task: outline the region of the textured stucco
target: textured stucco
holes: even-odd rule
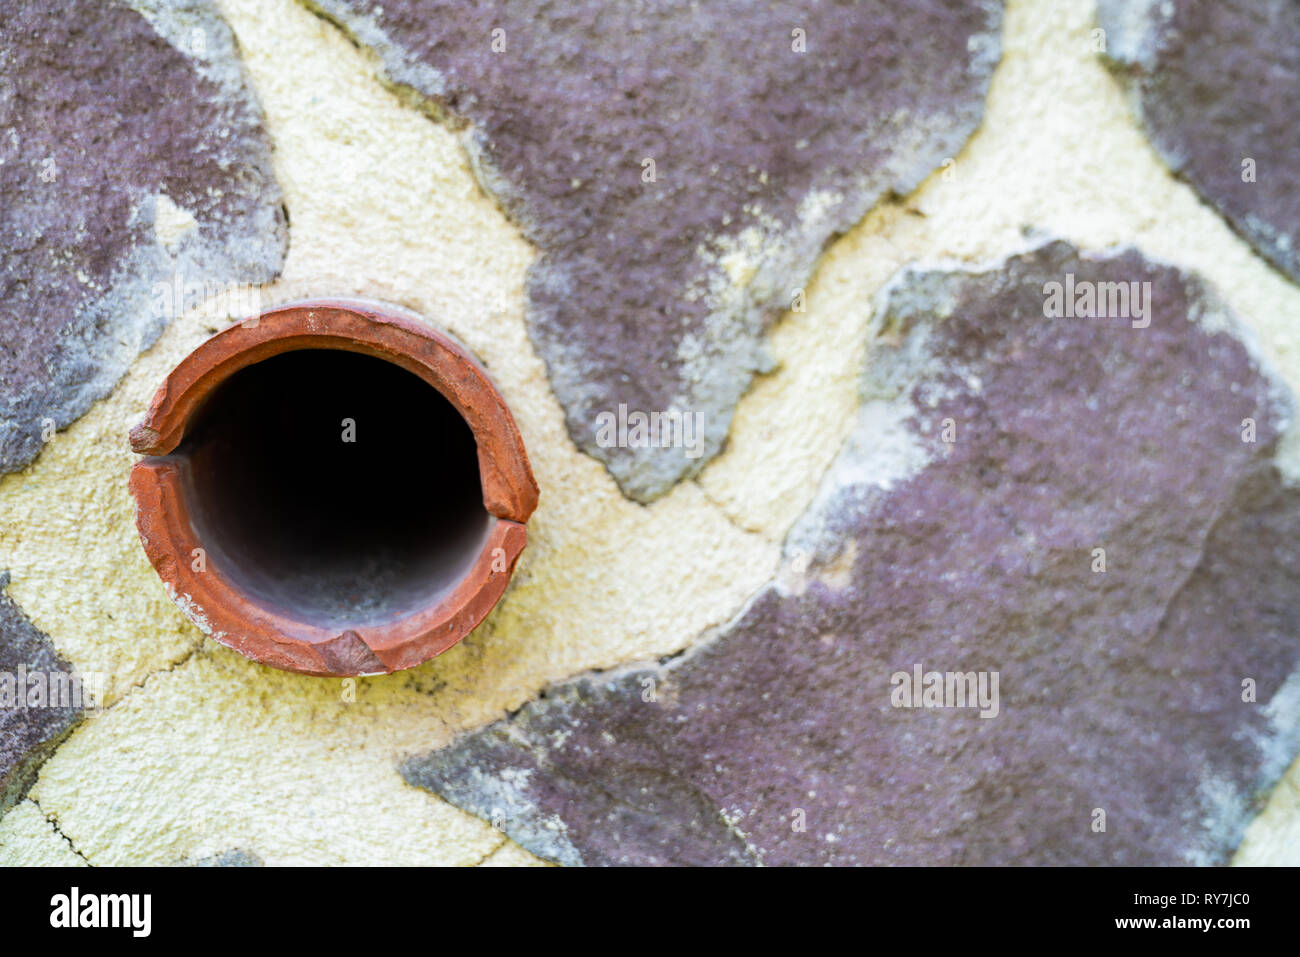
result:
[[[57,822],[47,818],[36,803],[30,800],[25,800],[8,812],[0,822],[0,859],[7,866],[88,866],[88,862],[75,851],[67,840],[58,833]]]
[[[539,250],[526,283],[528,324],[576,444],[605,463],[627,495],[648,503],[703,467],[724,443],[735,402],[766,363],[761,336],[803,285],[822,247],[889,193],[906,193],[960,148],[979,121],[990,73],[997,63],[1002,0],[830,0],[811,6],[788,0],[621,0],[513,0],[501,3],[450,0],[312,0],[377,55],[386,76],[436,111],[469,122],[463,139],[481,181]],[[633,409],[688,411],[697,418],[701,443],[693,451],[600,444],[592,421],[621,404]]]
[[[530,542],[508,596],[484,625],[460,647],[414,672],[358,681],[355,705],[343,705],[340,683],[291,676],[259,667],[202,639],[171,603],[139,550],[124,480],[133,459],[123,440],[164,373],[224,320],[217,307],[180,318],[133,368],[117,391],[50,444],[33,466],[0,482],[0,555],[12,574],[11,595],[75,667],[109,674],[108,707],[44,767],[37,800],[91,859],[164,862],[245,847],[267,862],[473,862],[505,839],[482,824],[405,785],[395,770],[398,759],[521,704],[548,682],[573,672],[678,650],[705,628],[727,619],[776,566],[777,544],[738,528],[691,483],[647,508],[624,499],[602,466],[574,448],[523,325],[523,275],[533,253],[476,186],[456,137],[384,90],[365,61],[339,32],[294,3],[225,5],[275,138],[277,175],[284,184],[293,238],[282,279],[264,290],[267,303],[324,294],[377,296],[414,308],[457,336],[483,360],[519,422],[545,499],[529,525]],[[320,821],[357,820],[354,843],[317,824],[313,841],[289,836],[284,808],[299,789],[317,794]],[[258,799],[238,814],[241,787],[253,796],[266,791],[266,769],[279,766],[287,777],[281,801]],[[365,840],[365,806],[386,808],[379,825],[402,840]],[[202,771],[202,758],[174,759],[209,733],[219,736],[201,748],[224,766]],[[189,826],[196,806],[231,833]],[[285,757],[285,740],[298,738],[313,756]],[[204,675],[229,674],[239,688],[212,686]],[[650,583],[671,583],[673,602],[663,603]],[[108,763],[94,759],[97,747],[119,755]],[[235,712],[247,726],[225,734]],[[128,759],[112,741],[130,742]]]
[[[30,624],[22,612],[4,592],[9,580],[8,573],[0,572],[0,676],[0,694],[13,697],[0,706],[0,816],[24,796],[41,764],[81,717],[83,708],[93,706],[93,697],[78,694],[78,700],[65,700],[63,691],[74,679],[65,661],[60,659],[49,640]],[[26,680],[19,689],[19,676],[34,673],[44,676],[34,692]],[[27,707],[38,702],[41,707]]]
[[[1237,323],[1202,282],[1129,249],[1085,257],[1058,240],[986,269],[905,269],[892,283],[873,328],[858,425],[786,542],[787,564],[734,621],[680,657],[562,683],[506,719],[402,766],[404,777],[505,828],[523,846],[556,863],[976,864],[1221,864],[1237,848],[1259,792],[1271,789],[1300,745],[1300,604],[1300,489],[1285,488],[1272,459],[1294,401],[1237,339]],[[884,676],[913,667],[999,675],[992,711],[918,711],[890,706]],[[1147,291],[1140,318],[1044,318],[1042,288],[1067,273],[1081,282],[1140,282]],[[883,471],[879,425],[893,419],[914,452],[904,470]],[[1108,815],[1105,832],[1085,826],[1095,807]],[[1256,421],[1255,442],[1242,442],[1241,421]],[[1242,700],[1246,675],[1257,685],[1257,700]],[[1104,546],[1108,568],[1093,568],[1096,546]]]
[[[117,0],[55,0],[39,4],[10,4],[0,22],[0,323],[6,332],[0,355],[0,472],[29,464],[56,428],[63,428],[112,391],[122,373],[176,312],[155,290],[192,285],[200,296],[207,285],[265,283],[279,271],[288,237],[280,191],[271,169],[270,145],[228,29],[209,0],[128,3]]]
[[[1266,258],[1294,279],[1300,279],[1300,197],[1293,188],[1300,156],[1300,131],[1296,128],[1295,103],[1300,91],[1300,6],[1290,0],[1180,0],[1162,3],[1103,0],[1098,6],[1098,20],[1108,37],[1107,53],[1122,81],[1130,87],[1135,112],[1162,158],[1230,222]]]
[[[807,311],[782,317],[766,342],[778,365],[739,401],[723,454],[649,508],[626,500],[601,464],[576,449],[525,326],[525,274],[537,253],[477,185],[458,135],[384,87],[374,59],[294,0],[228,0],[220,6],[235,33],[263,110],[290,219],[291,245],[281,278],[263,290],[267,303],[311,295],[375,295],[413,308],[458,336],[483,359],[519,422],[544,494],[514,584],[492,617],[460,647],[408,673],[357,681],[353,702],[342,683],[264,669],[202,638],[171,603],[139,550],[124,480],[132,459],[124,440],[165,371],[225,320],[219,305],[177,319],[108,397],[51,442],[29,468],[0,479],[0,567],[12,572],[9,594],[73,667],[109,674],[108,708],[87,718],[44,766],[29,796],[0,821],[0,862],[163,863],[198,861],[239,848],[267,863],[537,863],[493,827],[404,782],[397,766],[525,704],[547,684],[581,672],[669,655],[733,618],[778,567],[781,540],[807,506],[856,419],[858,381],[874,301],[890,276],[906,262],[989,262],[1024,248],[1026,232],[1063,238],[1086,251],[1126,244],[1205,278],[1255,336],[1257,350],[1294,391],[1300,392],[1300,291],[1264,261],[1159,160],[1094,46],[1091,2],[1014,0],[1006,5],[1001,63],[994,73],[982,125],[948,171],[932,174],[912,195],[879,208],[826,251],[808,288]],[[1298,766],[1243,839],[1237,862],[1300,863]],[[880,468],[905,468],[905,452],[882,421]]]

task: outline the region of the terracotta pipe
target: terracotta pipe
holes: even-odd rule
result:
[[[507,406],[481,367],[461,345],[390,306],[344,299],[288,304],[217,333],[179,363],[158,389],[144,422],[131,431],[131,448],[147,457],[134,466],[129,480],[144,550],[176,603],[205,634],[256,661],[299,673],[336,676],[383,673],[412,667],[450,648],[479,624],[503,593],[526,540],[525,523],[537,505],[538,491],[521,437]]]

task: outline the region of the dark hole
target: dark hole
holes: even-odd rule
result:
[[[462,578],[484,546],[494,520],[484,509],[474,436],[462,417],[436,389],[406,370],[376,357],[336,350],[302,350],[277,356],[239,371],[209,397],[172,458],[183,461],[183,490],[190,509],[197,545],[206,549],[209,569],[217,569],[261,603],[317,626],[342,628],[391,622],[444,594]]]

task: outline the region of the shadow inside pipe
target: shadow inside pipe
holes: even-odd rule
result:
[[[280,354],[239,371],[211,394],[191,422],[184,442],[167,458],[180,464],[183,493],[197,544],[205,550],[203,558],[255,602],[313,626],[340,628],[382,625],[396,620],[446,595],[464,577],[484,547],[496,520],[484,508],[475,437],[464,419],[438,391],[417,376],[382,359],[348,351],[309,349]]]

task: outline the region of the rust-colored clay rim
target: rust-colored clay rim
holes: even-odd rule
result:
[[[137,526],[148,558],[181,609],[205,634],[258,662],[298,673],[340,676],[383,673],[410,668],[450,648],[476,627],[503,594],[527,538],[524,524],[537,506],[539,492],[517,427],[503,399],[475,359],[454,340],[383,304],[348,300],[325,300],[287,304],[217,333],[178,364],[156,392],[143,423],[131,431],[131,448],[142,455],[163,456],[177,449],[200,402],[240,369],[280,354],[303,349],[337,349],[376,356],[414,373],[439,391],[463,417],[476,438],[485,508],[498,519],[471,569],[450,592],[428,606],[387,625],[338,632],[298,620],[255,601],[211,563],[204,571],[193,571],[190,555],[202,544],[193,530],[176,462],[144,460],[133,467],[129,484],[136,503]]]

